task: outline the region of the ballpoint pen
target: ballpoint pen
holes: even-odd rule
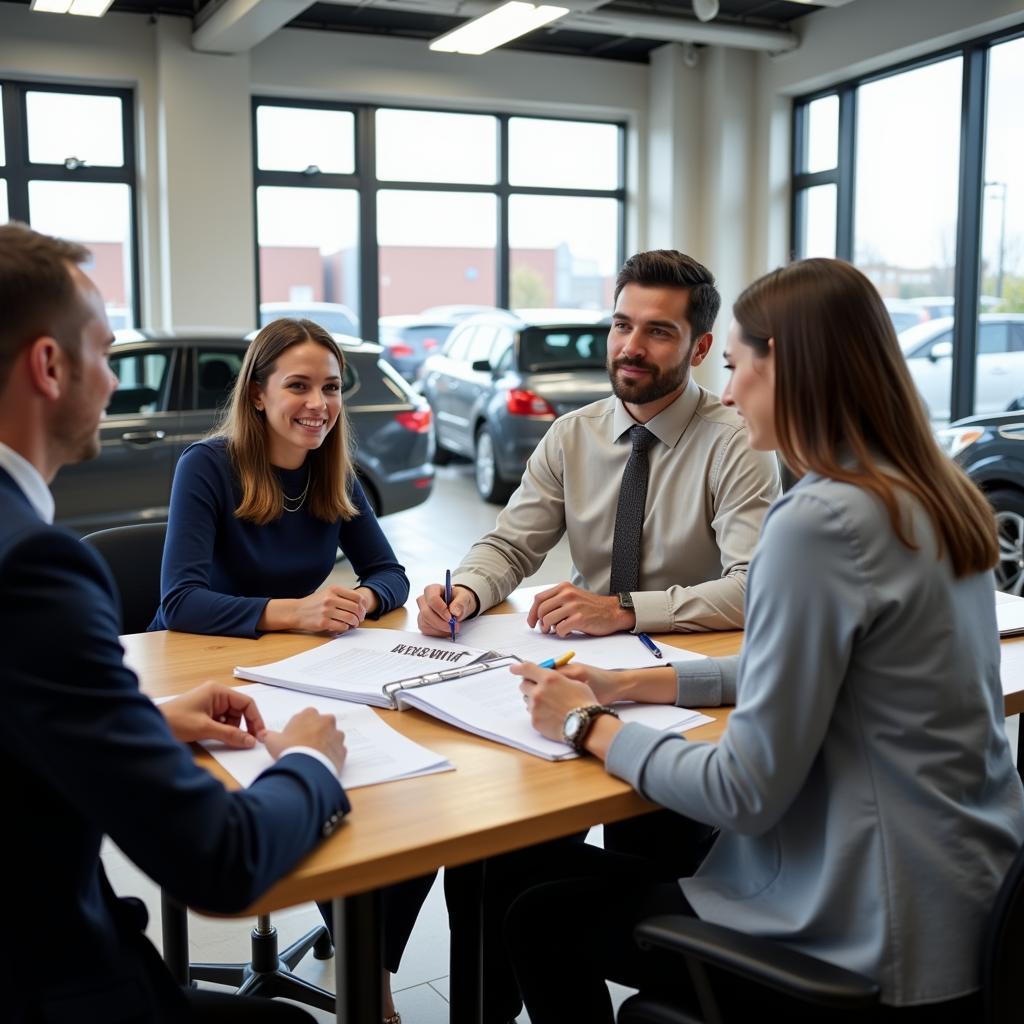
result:
[[[646,633],[641,632],[636,634],[638,639],[646,646],[656,658],[663,659],[663,654],[657,646]]]
[[[575,652],[570,650],[556,658],[548,658],[538,663],[538,667],[550,669],[559,668],[567,664],[574,656]]]
[[[446,569],[445,592],[445,601],[449,608],[451,614],[452,589],[451,578],[451,571]],[[455,643],[456,635],[456,627],[457,621],[454,615],[450,614],[449,623],[451,641]]]

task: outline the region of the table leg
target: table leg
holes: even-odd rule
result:
[[[377,891],[333,900],[336,985],[336,1019],[339,1024],[379,1024],[382,1019],[382,973],[380,899]]]
[[[1023,782],[1024,780],[1024,713],[1016,715],[1018,726],[1017,749],[1017,768]]]
[[[189,954],[187,912],[185,907],[161,889],[161,917],[163,958],[176,982],[182,986],[188,986],[190,982],[189,973]]]
[[[458,892],[458,906],[448,906],[452,924],[450,958],[450,1024],[481,1024],[483,1016],[483,961],[484,955],[483,924],[483,910],[484,862],[477,862],[453,868],[445,868],[446,873],[458,876],[454,884],[446,887],[446,894]]]

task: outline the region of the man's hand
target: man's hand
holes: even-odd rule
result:
[[[158,706],[176,738],[183,742],[206,740],[217,740],[232,748],[252,748],[265,732],[265,724],[255,702],[251,697],[227,685],[213,681],[207,681],[189,692]],[[244,720],[246,730],[240,728]]]
[[[276,760],[287,752],[288,748],[298,746],[309,747],[325,754],[332,762],[339,774],[347,755],[343,732],[337,729],[334,715],[320,713],[313,708],[306,708],[291,718],[281,732],[266,730],[262,738],[268,751]]]
[[[556,634],[564,637],[575,631],[589,635],[600,636],[633,629],[636,617],[633,612],[620,607],[616,596],[597,595],[574,586],[566,581],[537,594],[528,614],[528,625],[532,628],[539,624],[543,632]]]
[[[478,606],[476,595],[469,588],[457,585],[452,587],[452,599],[450,607],[444,601],[444,586],[440,584],[431,584],[426,587],[422,595],[416,599],[419,610],[417,621],[418,629],[425,635],[431,636],[450,637],[449,619],[453,617],[457,620],[456,631],[458,631],[458,624],[475,613]]]

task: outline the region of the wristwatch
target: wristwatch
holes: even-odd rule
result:
[[[620,608],[631,610],[634,610],[634,604],[631,592],[618,592],[617,597]]]
[[[603,705],[590,705],[577,708],[568,713],[563,724],[563,740],[577,752],[582,752],[585,740],[593,724],[599,716],[606,714],[618,718],[617,712],[611,707]]]

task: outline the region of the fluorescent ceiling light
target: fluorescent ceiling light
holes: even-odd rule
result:
[[[113,0],[72,0],[68,14],[75,15],[93,17],[99,17],[105,14],[107,10],[112,4]]]
[[[31,7],[32,10],[45,13],[65,14],[69,9],[71,4],[71,0],[32,0]]]
[[[517,0],[510,1],[488,13],[466,23],[430,42],[430,49],[436,51],[480,55],[568,14],[569,8],[547,5],[535,5]]]

